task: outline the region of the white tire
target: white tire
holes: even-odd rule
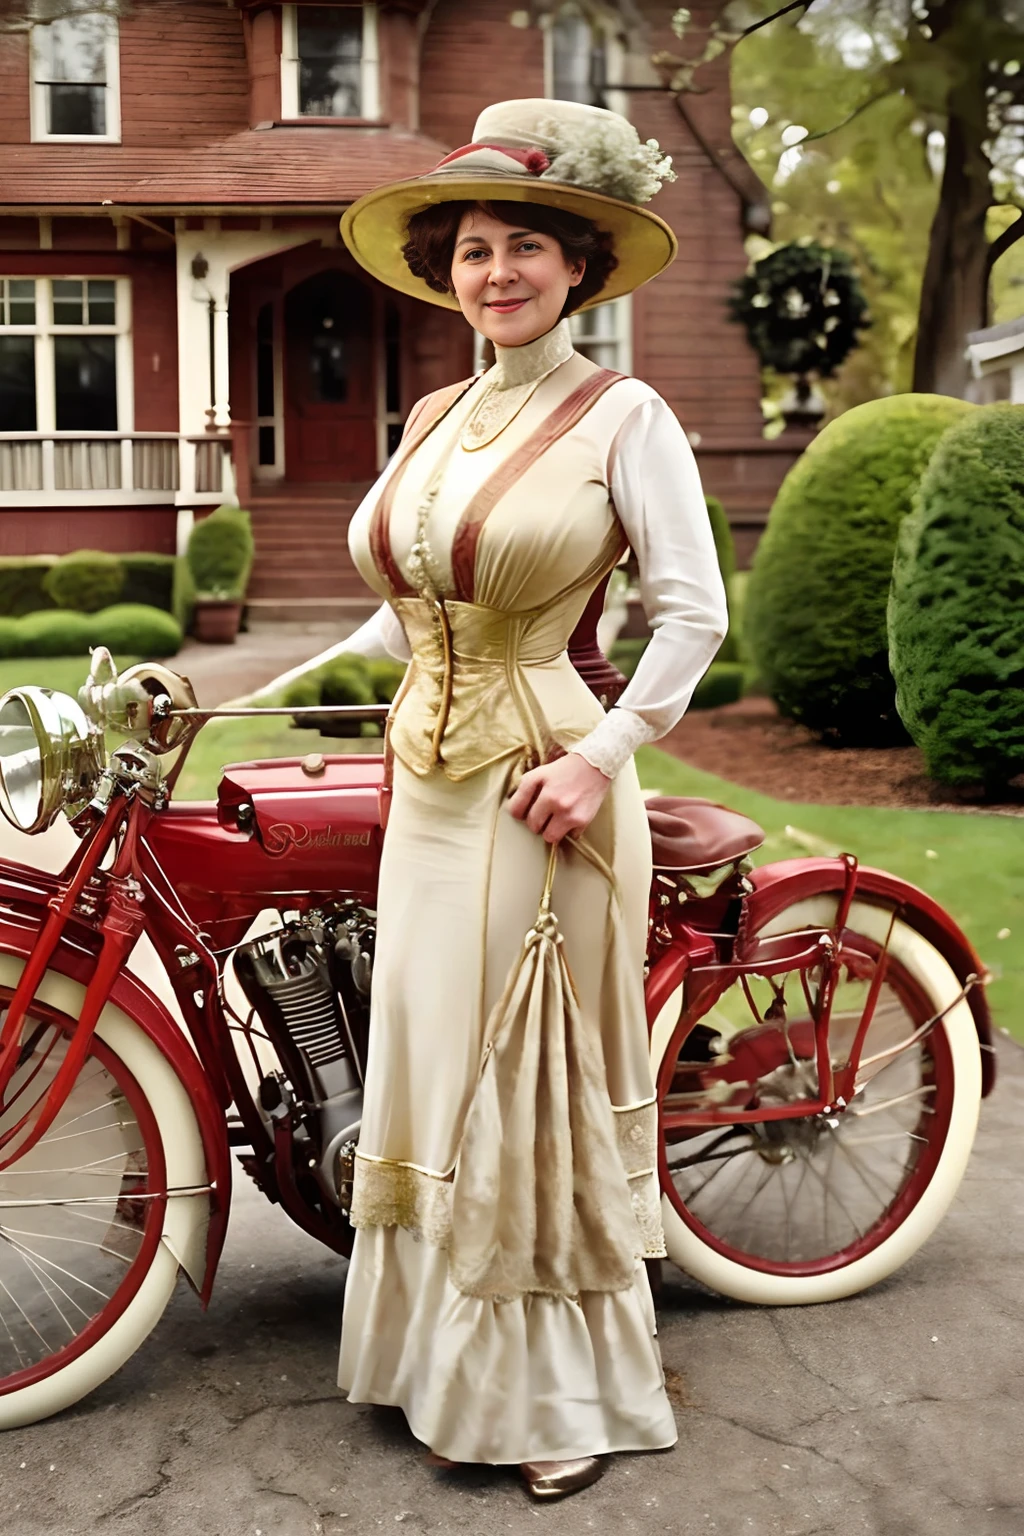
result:
[[[856,1294],[890,1275],[909,1259],[934,1232],[951,1203],[963,1178],[976,1132],[981,1096],[981,1060],[977,1032],[967,1000],[956,1001],[962,987],[944,957],[916,931],[897,918],[889,935],[891,909],[858,899],[853,903],[846,927],[883,946],[888,936],[888,949],[929,1000],[933,1014],[953,1003],[936,1029],[945,1031],[954,1080],[951,1115],[943,1147],[931,1179],[902,1224],[869,1251],[843,1267],[813,1275],[780,1274],[745,1266],[712,1246],[684,1220],[666,1193],[662,1195],[662,1210],[668,1255],[683,1271],[716,1292],[746,1303],[772,1306],[823,1303]],[[836,917],[837,897],[823,894],[794,904],[758,931],[761,937],[810,927],[830,928]],[[656,1081],[679,1014],[681,991],[666,1004],[651,1033],[652,1066]]]
[[[139,1348],[163,1314],[174,1291],[180,1259],[188,1262],[202,1245],[210,1211],[207,1195],[168,1199],[159,1243],[141,1285],[115,1322],[87,1349],[42,1379],[0,1395],[0,1430],[22,1427],[59,1412],[78,1401],[118,1370]],[[185,1088],[171,1065],[144,1032],[120,1009],[108,1002],[97,1025],[96,1034],[129,1070],[149,1103],[162,1144],[168,1187],[201,1187],[208,1182],[199,1126]],[[37,998],[71,1019],[79,1017],[85,990],[81,984],[50,970],[38,988]],[[24,964],[16,957],[0,955],[0,987],[14,988]]]

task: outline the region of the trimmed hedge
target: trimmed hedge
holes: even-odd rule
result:
[[[33,656],[86,656],[93,645],[104,644],[116,653],[152,658],[171,656],[179,650],[182,639],[181,629],[171,615],[144,605],[121,604],[108,607],[94,614],[83,614],[68,610],[39,611],[17,618],[0,618],[0,659]]]
[[[161,610],[147,605],[122,603],[108,607],[92,616],[92,644],[105,644],[112,652],[134,654],[144,659],[160,658],[176,654],[182,644],[182,630],[173,616]]]
[[[322,705],[365,705],[391,702],[405,674],[405,664],[387,658],[371,659],[349,651],[296,680],[284,690],[281,703],[290,707]],[[363,721],[319,715],[297,717],[293,723],[298,727],[316,729],[326,736],[378,736],[382,728],[376,721]]]
[[[889,637],[900,712],[933,777],[948,785],[998,791],[1024,770],[1024,405],[994,405],[973,413],[945,434],[923,478],[917,504],[901,530],[889,603]]]
[[[61,605],[87,611],[77,600],[70,604],[57,604],[47,590],[50,574],[59,566],[63,574],[57,579],[66,583],[66,571],[84,558],[91,558],[92,551],[76,551],[61,557],[50,555],[0,557],[0,617],[19,617],[31,612],[50,611]],[[123,585],[117,594],[121,602],[143,604],[176,613],[175,592],[180,580],[179,573],[188,574],[184,560],[171,555],[140,552],[113,556],[101,555],[102,560],[117,559],[123,571]],[[191,605],[186,602],[181,605],[190,618]],[[73,570],[71,580],[77,580],[77,570]]]
[[[887,744],[906,738],[895,704],[895,690],[889,667],[886,607],[897,533],[937,442],[946,429],[978,408],[948,397],[910,394],[881,399],[855,407],[825,427],[786,477],[757,550],[746,595],[745,638],[757,668],[782,713],[845,745]]]
[[[53,556],[28,556],[0,557],[0,616],[13,618],[42,609],[51,609],[54,605],[44,588],[44,581],[53,564]]]
[[[125,577],[124,568],[118,556],[104,551],[80,550],[61,556],[54,562],[43,581],[44,590],[58,608],[83,613],[94,613],[118,601],[122,593]]]
[[[689,708],[695,710],[708,709],[735,702],[744,695],[746,669],[741,662],[715,660],[696,687]]]
[[[195,523],[189,538],[186,557],[196,593],[203,596],[215,596],[239,599],[244,597],[254,557],[254,545],[249,512],[237,507],[221,506],[200,522]]]
[[[173,601],[173,590],[177,565],[184,564],[174,556],[151,553],[129,553],[120,556],[124,572],[124,584],[120,597],[121,603],[143,605],[156,608],[169,613],[174,612]]]

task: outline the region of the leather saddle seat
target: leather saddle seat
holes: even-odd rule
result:
[[[686,797],[654,796],[646,801],[652,844],[654,868],[693,874],[706,874],[742,859],[760,847],[764,840],[765,833],[753,820],[707,799]]]

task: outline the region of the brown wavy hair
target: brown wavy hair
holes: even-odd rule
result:
[[[464,213],[479,210],[511,226],[529,229],[557,240],[567,261],[585,260],[586,268],[581,282],[569,290],[562,313],[563,318],[600,293],[618,264],[611,236],[589,219],[551,206],[509,201],[459,201],[444,202],[411,215],[402,252],[410,271],[438,293],[452,293],[451,271],[457,234]]]

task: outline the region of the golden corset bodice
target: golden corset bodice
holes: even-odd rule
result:
[[[580,383],[544,413],[540,425],[505,458],[461,514],[451,545],[451,580],[440,590],[425,579],[423,519],[404,573],[391,550],[390,511],[404,469],[443,412],[443,400],[432,422],[418,428],[373,510],[367,535],[374,583],[388,598],[405,631],[413,658],[388,720],[388,746],[408,768],[422,776],[439,766],[450,779],[461,780],[506,757],[518,757],[525,764],[544,760],[554,740],[579,739],[600,719],[600,709],[567,661],[566,647],[593,590],[619,559],[626,545],[600,473],[606,447],[570,437],[590,407],[618,377],[588,367]],[[551,728],[545,703],[555,687],[557,728]],[[481,537],[493,511],[493,536]],[[523,605],[535,594],[538,606]]]

